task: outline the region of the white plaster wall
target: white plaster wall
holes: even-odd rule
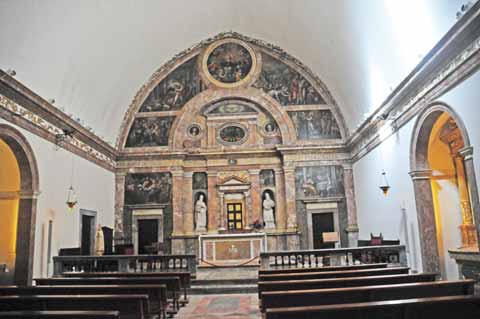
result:
[[[410,241],[410,257],[411,267],[421,270],[421,261],[417,218],[412,181],[409,175],[410,169],[410,146],[413,129],[416,117],[395,134],[391,136],[371,152],[354,164],[354,173],[360,233],[360,238],[369,238],[370,232],[376,233],[383,232],[385,238],[392,239],[399,238],[405,243],[405,230],[402,222],[401,207],[405,207],[407,212],[408,234]],[[447,103],[451,106],[464,123],[468,132],[471,145],[474,147],[474,160],[477,184],[480,184],[479,176],[480,158],[480,128],[479,124],[480,116],[478,105],[480,98],[480,73],[476,72],[475,74],[437,100]],[[457,231],[450,224],[457,218],[453,214],[458,214],[458,210],[444,206],[445,214],[451,214],[443,217],[443,224],[449,225],[445,230],[450,233],[443,236],[446,248],[458,248],[458,236],[449,232]],[[386,171],[391,187],[389,195],[385,198],[378,188],[382,169]],[[448,261],[446,266],[448,278],[456,278],[456,268]]]
[[[80,243],[79,208],[97,211],[97,223],[108,226],[113,228],[114,192],[114,174],[88,161],[62,149],[56,150],[53,144],[0,118],[0,123],[11,125],[16,128],[26,137],[32,148],[37,161],[41,193],[38,198],[35,241],[34,277],[46,276],[47,232],[48,221],[53,219],[52,255],[57,255],[60,248],[73,247],[78,247]],[[70,185],[71,177],[72,155],[74,159],[74,174],[73,185],[77,194],[78,203],[73,211],[69,211],[65,203],[67,198],[67,191]],[[52,264],[50,271],[54,268]]]

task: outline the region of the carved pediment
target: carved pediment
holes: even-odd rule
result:
[[[222,186],[227,186],[246,185],[250,185],[249,181],[243,178],[236,176],[230,176],[225,178],[217,185]]]

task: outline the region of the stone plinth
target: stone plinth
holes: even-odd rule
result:
[[[472,279],[480,283],[480,252],[477,246],[473,248],[466,248],[454,250],[449,250],[450,257],[454,259],[457,263],[459,268],[460,276],[468,279]]]

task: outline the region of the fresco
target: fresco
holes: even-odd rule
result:
[[[195,190],[200,189],[204,190],[207,189],[207,174],[204,172],[194,172],[192,178],[192,188]]]
[[[167,146],[168,142],[170,129],[175,118],[174,116],[170,116],[166,117],[158,117],[136,118],[131,128],[127,138],[126,147],[144,147]]]
[[[254,87],[261,89],[279,102],[282,106],[291,105],[322,104],[325,104],[325,102],[308,81],[300,74],[285,64],[266,54],[262,54],[263,64],[260,78],[255,82]]]
[[[228,143],[239,143],[243,142],[246,137],[246,132],[242,127],[235,125],[230,125],[220,129],[218,136],[219,137],[221,141]]]
[[[267,170],[261,170],[260,173],[260,182],[262,187],[268,187],[275,186],[275,175],[273,170],[269,169]]]
[[[249,73],[251,71],[253,62],[252,57],[246,48],[236,43],[224,43],[215,48],[210,54],[207,59],[207,69],[211,76],[216,80],[223,83],[235,83],[244,79]]]
[[[299,167],[296,168],[295,175],[296,193],[298,197],[331,197],[344,196],[343,171],[342,166],[334,166],[329,166]]]
[[[196,64],[197,58],[195,57],[180,66],[171,73],[157,85],[149,95],[141,107],[140,112],[168,111],[180,109],[183,106],[193,97],[205,89],[205,87],[197,70]]]
[[[341,138],[340,130],[336,121],[331,111],[327,110],[314,110],[310,111],[294,111],[288,112],[293,122],[296,129],[298,139],[336,139]]]
[[[125,180],[125,204],[128,205],[155,204],[163,204],[171,202],[172,180],[170,173],[147,173],[145,174],[127,174]]]
[[[208,112],[208,114],[213,114],[217,115],[243,113],[256,113],[255,109],[249,106],[234,102],[225,102]]]

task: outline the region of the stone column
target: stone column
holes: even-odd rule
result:
[[[125,239],[124,228],[124,201],[125,183],[126,173],[117,172],[115,175],[115,194],[114,217],[114,236],[115,244],[123,244]]]
[[[284,166],[283,171],[284,171],[285,191],[286,212],[287,218],[287,229],[291,231],[296,230],[297,226],[296,198],[295,181],[295,169],[291,167]]]
[[[435,213],[433,203],[433,198],[431,184],[431,170],[418,170],[418,171],[409,172],[413,182],[416,204],[420,238],[423,267],[423,272],[435,272],[440,273],[440,261],[438,249],[437,235]]]
[[[280,230],[285,230],[287,224],[286,207],[286,203],[285,184],[283,172],[279,169],[275,169],[275,182],[276,192],[275,196],[276,208],[276,228]]]
[[[256,220],[263,220],[262,211],[261,191],[260,182],[260,169],[253,169],[249,170],[251,185],[251,201],[252,205],[251,218],[252,219],[251,223]]]
[[[251,229],[251,225],[253,224],[253,219],[252,215],[253,211],[252,199],[252,195],[250,191],[245,191],[244,194],[246,209],[246,216],[245,220],[246,222],[244,226],[245,229]]]
[[[184,223],[183,214],[183,195],[182,197],[183,189],[183,179],[184,173],[182,169],[177,169],[172,172],[172,200],[173,222],[173,232],[172,236],[181,235],[184,233],[183,228]]]
[[[471,207],[473,219],[474,224],[476,225],[477,239],[480,238],[480,203],[478,190],[477,185],[473,159],[473,147],[471,146],[463,149],[458,152],[463,158],[463,162],[467,181]]]
[[[184,223],[183,226],[183,230],[185,234],[190,235],[194,232],[194,215],[192,183],[193,172],[185,172],[183,176],[183,193],[182,191],[183,199],[183,219]]]
[[[222,191],[219,195],[220,197],[219,207],[218,226],[218,230],[222,230],[222,231],[226,229],[226,223],[225,218],[226,214],[225,209],[225,195]]]
[[[346,202],[348,225],[346,230],[348,235],[348,247],[358,247],[358,234],[359,230],[357,220],[357,211],[355,197],[354,179],[352,166],[348,165],[344,166],[344,185]]]
[[[218,222],[217,215],[219,211],[218,207],[217,184],[217,172],[207,172],[208,190],[208,223],[207,228],[208,232],[214,232],[217,230]]]

